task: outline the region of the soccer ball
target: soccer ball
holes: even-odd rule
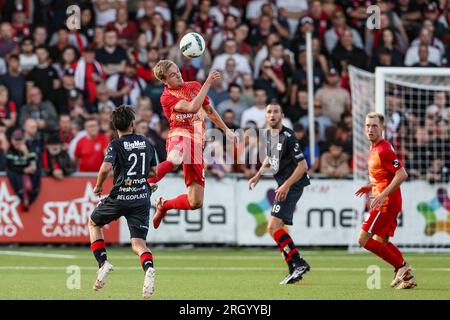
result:
[[[190,32],[183,36],[183,37],[180,42],[180,49],[183,55],[189,58],[193,58],[201,56],[204,53],[205,49],[205,42],[203,38],[200,34],[194,32]]]

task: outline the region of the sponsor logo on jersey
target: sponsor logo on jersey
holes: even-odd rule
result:
[[[126,179],[131,181],[130,186],[133,185],[139,184],[143,184],[147,182],[147,179],[146,178],[136,179],[128,179],[130,178]],[[125,186],[127,186],[126,184]]]
[[[133,201],[136,200],[148,198],[149,193],[141,193],[143,194],[131,195],[119,195],[117,196],[117,200]]]
[[[134,192],[134,193],[137,192],[141,192],[143,189],[145,192],[145,185],[142,187],[121,187],[119,188],[119,192],[129,193]]]
[[[184,113],[182,114],[177,114],[175,117],[176,120],[181,121],[188,118],[192,118],[194,114],[190,113]]]
[[[394,160],[392,163],[392,165],[396,168],[397,168],[401,165],[400,164],[398,160]]]
[[[124,146],[125,150],[130,151],[134,149],[145,149],[146,147],[146,142],[144,141],[140,141],[136,140],[132,142],[124,141]]]

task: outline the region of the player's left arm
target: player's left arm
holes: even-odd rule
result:
[[[148,178],[151,178],[156,177],[157,173],[157,167],[155,166],[151,167],[150,168]]]
[[[209,104],[206,104],[202,106],[202,107],[208,118],[213,122],[216,127],[220,129],[225,133],[227,137],[233,140],[237,139],[236,138],[236,135],[229,129],[215,109]]]
[[[403,167],[398,170],[397,170],[393,179],[389,185],[376,197],[374,199],[371,204],[371,209],[377,210],[385,201],[388,196],[398,188],[399,188],[402,183],[407,180],[408,176],[408,175],[406,171]]]
[[[275,190],[276,194],[276,200],[283,201],[285,200],[289,191],[291,186],[295,183],[300,180],[307,171],[308,170],[308,166],[306,160],[299,161],[295,169],[289,178],[279,187]]]
[[[155,149],[152,145],[148,144],[149,152],[152,156],[149,158],[151,158],[150,163],[150,167],[149,171],[148,178],[152,178],[157,176],[157,168],[156,155],[156,151]]]
[[[280,187],[275,190],[276,194],[276,200],[282,201],[286,199],[288,193],[291,186],[301,179],[308,169],[308,166],[304,155],[296,139],[293,136],[288,139],[287,148],[288,148],[287,152],[297,161],[297,165],[295,169],[291,175]]]

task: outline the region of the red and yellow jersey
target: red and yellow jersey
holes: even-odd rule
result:
[[[377,144],[371,147],[368,160],[368,166],[370,181],[372,188],[373,197],[379,195],[390,184],[394,177],[396,172],[403,167],[396,154],[395,151],[390,143],[383,139]],[[400,201],[401,203],[401,192],[399,187],[389,195],[389,197],[385,200],[390,203]]]
[[[175,136],[182,136],[194,139],[194,141],[202,143],[204,139],[205,131],[204,113],[202,109],[195,113],[184,113],[175,111],[174,108],[179,101],[184,100],[189,102],[193,100],[201,89],[201,84],[195,81],[190,82],[185,82],[182,86],[175,88],[170,88],[166,87],[163,92],[160,99],[163,111],[169,123],[170,127],[168,138]],[[207,96],[203,103],[203,107],[211,104]]]

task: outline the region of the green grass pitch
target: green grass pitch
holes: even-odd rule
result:
[[[227,248],[215,249],[211,248],[173,249],[155,248],[153,252],[157,271],[155,294],[153,299],[222,299],[226,300],[249,299],[396,299],[450,299],[450,256],[446,254],[405,254],[406,259],[411,263],[419,285],[413,290],[398,290],[388,287],[393,275],[392,268],[385,262],[367,253],[349,253],[345,251],[327,251],[321,250],[303,251],[303,256],[310,264],[312,269],[299,284],[284,286],[278,284],[286,276],[287,269],[277,249],[237,249]],[[96,263],[89,248],[76,248],[0,247],[0,299],[141,299],[143,272],[139,264],[139,259],[127,248],[108,248],[108,258],[115,268],[101,292],[95,292],[91,289],[96,275]],[[381,267],[381,289],[371,289],[367,287],[368,276],[367,269],[371,264]],[[66,286],[77,286],[72,273],[68,273],[68,266],[78,266],[80,271],[80,289],[70,289]]]

